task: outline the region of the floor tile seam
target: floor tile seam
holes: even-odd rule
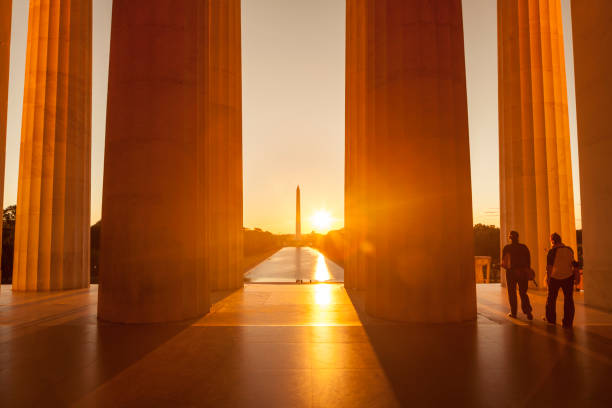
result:
[[[78,289],[79,292],[66,293],[62,293],[47,295],[39,299],[33,299],[29,301],[17,303],[13,303],[6,305],[0,303],[0,309],[7,307],[11,307],[15,308],[22,307],[34,304],[47,302],[52,300],[68,298],[81,295],[87,295],[91,289]],[[12,298],[13,294],[8,296]],[[96,301],[97,304],[97,298]]]
[[[310,370],[315,371],[339,371],[362,372],[368,372],[375,371],[380,372],[386,375],[386,371],[381,364],[380,366],[374,367],[360,367],[356,368],[350,367],[330,367],[324,368],[314,367]]]
[[[242,367],[229,365],[225,365],[227,366],[218,367],[219,371],[228,371],[240,373],[270,373],[283,372],[304,373],[312,371],[314,369],[311,367],[298,367],[300,368],[292,367]]]
[[[92,307],[95,305],[87,305],[77,308],[79,309],[70,309],[74,311],[74,312],[66,315],[62,317],[62,315],[56,319],[50,321],[60,320],[68,318],[72,315],[75,317],[64,322],[60,322],[53,324],[48,325],[49,327],[57,325],[78,326],[84,326],[81,324],[77,324],[71,323],[80,318],[86,319],[93,316],[97,316],[97,307]],[[45,325],[47,323],[42,321],[41,325]],[[91,308],[94,310],[87,310]]]
[[[239,341],[233,343],[238,344],[263,344],[267,343],[272,344],[292,344],[297,345],[314,344],[319,345],[323,344],[344,345],[351,345],[353,344],[366,345],[371,343],[368,341],[343,341],[339,342],[331,341],[325,341],[309,340],[301,341],[297,340],[293,341],[272,341],[274,340],[251,338],[253,339],[244,338]],[[225,344],[225,341],[205,341],[200,344]],[[89,343],[95,343],[95,341],[89,341]]]
[[[479,302],[477,307],[481,307],[490,311],[500,316],[505,318],[508,306],[497,303],[487,303]],[[612,326],[612,321],[609,323],[591,323],[587,322],[574,326],[587,326],[591,325],[596,326]],[[563,306],[563,301],[557,301],[557,307]],[[478,314],[484,317],[488,317],[486,314],[478,312]],[[584,311],[576,310],[576,314],[582,313]],[[588,308],[584,307],[585,311]],[[612,313],[610,317],[612,320]],[[539,306],[545,306],[544,304]],[[589,318],[584,318],[587,320]]]
[[[494,316],[502,321],[507,321],[507,322],[516,326],[526,326],[530,325],[526,322],[521,321],[523,320],[513,319],[511,320],[507,318],[507,314],[495,307],[490,306],[486,305],[478,305],[482,308],[489,312],[493,313]],[[481,314],[485,317],[491,316],[483,313]]]
[[[250,323],[248,324],[244,323],[240,323],[229,325],[226,323],[221,323],[217,324],[213,323],[208,323],[204,324],[194,324],[189,327],[331,327],[363,327],[362,323],[340,324],[331,324],[327,323],[319,324],[315,323],[305,324],[298,324],[300,323],[292,324],[266,323],[256,324]]]
[[[542,327],[534,325],[528,325],[529,330],[536,333],[553,340],[565,347],[572,348],[577,351],[596,359],[612,367],[612,358],[607,355],[590,349],[586,347],[567,340],[562,337],[557,332],[555,336],[544,329]],[[559,326],[555,328],[560,329]]]
[[[477,298],[482,299],[482,298],[490,300],[497,303],[500,296],[507,301],[507,290],[501,290],[500,293],[482,293],[482,292],[477,295]],[[537,300],[542,301],[539,303],[545,303],[548,295],[546,290],[538,291],[533,290],[529,290],[527,295],[531,298],[537,298]],[[579,297],[574,296],[573,298],[576,305],[587,308],[590,307],[584,303],[584,293],[577,296]],[[563,303],[563,296],[564,295],[560,294],[557,301],[559,303]]]
[[[33,326],[41,325],[41,323],[49,322],[51,321],[60,319],[71,315],[76,314],[92,306],[90,305],[84,305],[79,307],[72,309],[67,310],[67,311],[49,316],[34,320],[25,322],[15,325],[11,325],[10,327],[18,329]]]
[[[492,316],[490,316],[482,312],[478,311],[476,316],[480,316],[485,319],[489,322],[491,322],[497,325],[501,325],[502,324],[501,322],[497,320],[492,318]]]
[[[236,345],[242,344],[244,343],[253,344],[284,345],[291,345],[295,346],[298,345],[306,347],[309,346],[311,347],[317,345],[352,345],[356,344],[363,345],[368,345],[372,344],[368,341],[354,342],[344,342],[322,341],[314,341],[310,340],[306,341],[272,341],[268,340],[262,341],[257,341],[243,340],[245,341],[236,342]]]
[[[97,308],[97,301],[93,301],[89,302],[79,302],[78,304],[62,303],[54,303],[50,302],[43,304],[34,305],[30,310],[22,308],[16,308],[8,307],[3,310],[0,307],[0,312],[5,313],[10,313],[18,317],[12,319],[20,319],[19,314],[24,315],[40,314],[44,314],[46,309],[42,309],[45,308],[54,307],[57,309],[64,309],[65,311],[76,310],[80,310],[87,307],[92,308]]]

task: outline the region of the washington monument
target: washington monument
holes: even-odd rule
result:
[[[296,191],[296,240],[300,240],[301,238],[301,219],[300,198],[300,189],[298,184]]]

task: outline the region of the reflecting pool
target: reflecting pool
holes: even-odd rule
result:
[[[261,283],[266,282],[301,282],[306,283],[313,282],[343,282],[344,278],[344,272],[342,268],[315,249],[308,247],[287,247],[282,249],[263,262],[251,269],[245,276],[245,281],[250,282],[257,282]]]

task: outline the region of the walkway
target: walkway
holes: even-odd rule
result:
[[[295,283],[296,281],[311,282],[344,282],[344,272],[342,268],[322,255],[319,251],[308,247],[284,247],[265,261],[251,269],[245,276],[245,281],[254,283],[287,282]]]
[[[403,325],[380,321],[363,314],[361,294],[346,292],[341,284],[249,284],[216,303],[212,313],[199,320],[182,324],[132,326],[98,323],[95,316],[97,288],[54,294],[11,293],[10,286],[3,286],[0,298],[0,406],[95,406],[330,407],[457,406],[612,406],[612,394],[609,389],[612,373],[612,315],[585,308],[579,299],[576,328],[572,333],[539,321],[508,320],[504,290],[497,285],[478,285],[479,316],[476,322],[448,325]],[[532,294],[536,317],[543,315],[543,294]]]

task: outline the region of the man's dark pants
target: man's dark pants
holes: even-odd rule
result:
[[[559,290],[562,289],[564,296],[564,309],[563,326],[571,327],[573,323],[575,308],[573,299],[574,285],[574,278],[573,276],[566,279],[560,279],[550,278],[548,285],[548,296],[546,306],[546,319],[551,323],[556,323],[556,302]]]
[[[517,271],[508,270],[506,275],[508,294],[509,301],[512,315],[516,315],[517,311],[517,297],[516,290],[518,285],[519,292],[521,299],[521,306],[523,313],[528,314],[532,312],[532,307],[531,307],[529,298],[527,294],[528,286],[528,280],[522,279],[517,279]]]

